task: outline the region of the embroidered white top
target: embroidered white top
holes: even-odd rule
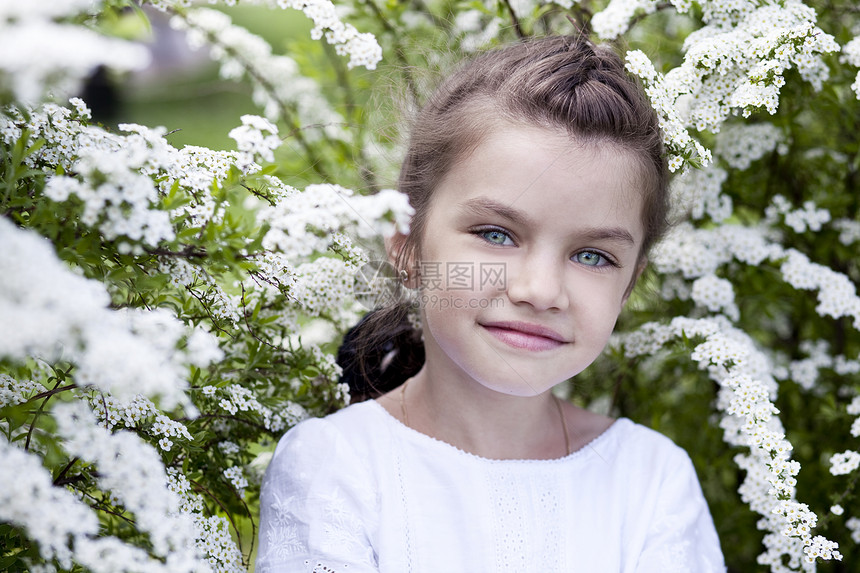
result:
[[[554,460],[492,460],[475,456],[405,426],[373,400],[353,405],[325,418],[306,420],[289,431],[279,443],[263,483],[259,555],[255,566],[258,573],[290,572],[385,573],[535,572],[704,573],[725,571],[719,540],[688,454],[662,435],[622,417],[591,443],[573,454]]]

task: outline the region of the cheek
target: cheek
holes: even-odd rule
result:
[[[582,285],[573,292],[570,297],[574,306],[572,310],[574,322],[579,322],[579,326],[587,328],[593,332],[595,336],[608,338],[613,330],[624,303],[624,288],[614,285],[608,285],[604,283],[592,283],[587,285]]]

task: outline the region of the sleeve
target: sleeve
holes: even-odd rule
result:
[[[378,518],[378,503],[370,473],[336,427],[324,419],[311,419],[297,425],[282,438],[268,467],[262,484],[259,544],[255,570],[259,573],[378,573],[377,557],[371,542]]]
[[[665,469],[659,491],[656,507],[636,569],[636,573],[687,573],[693,571],[700,573],[725,573],[726,569],[718,537],[692,462],[686,453],[675,445],[675,453],[671,458],[672,462]]]

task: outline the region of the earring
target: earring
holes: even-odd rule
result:
[[[420,304],[419,291],[420,287],[412,288],[406,286],[410,278],[410,273],[405,269],[399,270],[399,277],[406,289],[403,295],[402,302],[406,304],[407,308],[407,319],[414,331],[419,332],[423,342],[423,331],[420,318]],[[420,273],[416,269],[415,278],[420,277]]]

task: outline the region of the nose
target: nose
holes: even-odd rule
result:
[[[507,277],[507,296],[514,303],[526,303],[538,310],[566,310],[570,301],[564,282],[564,274],[565,270],[563,262],[547,254],[540,254],[534,253],[524,257],[514,272]]]

